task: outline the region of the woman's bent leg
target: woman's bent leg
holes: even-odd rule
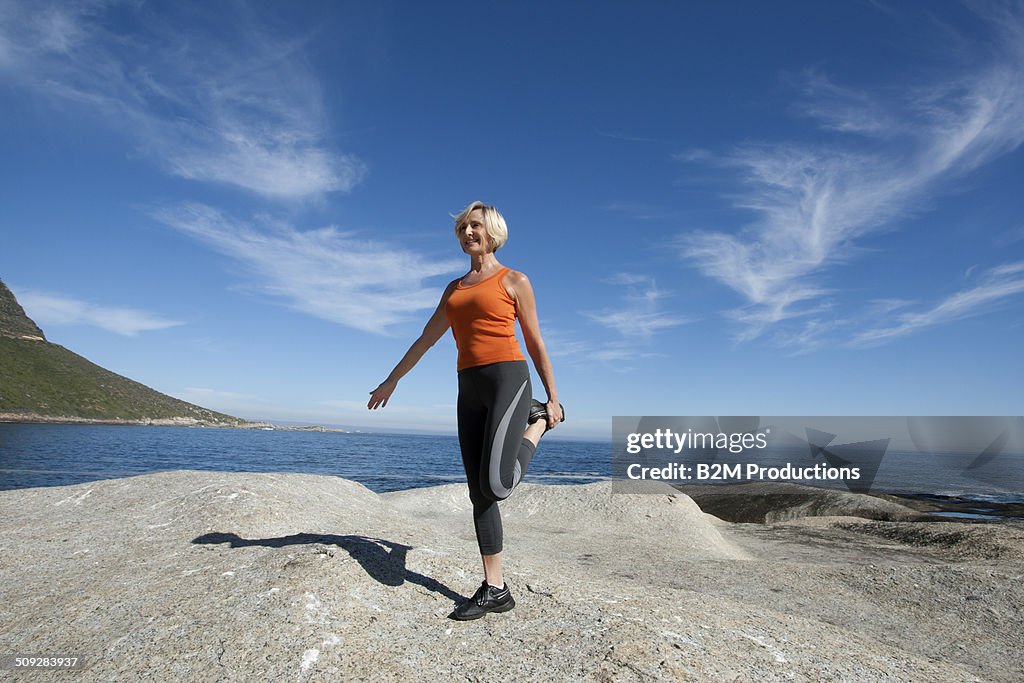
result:
[[[497,502],[508,497],[524,475],[535,453],[536,445],[523,437],[532,396],[528,366],[525,361],[514,361],[466,369],[459,373],[458,419],[460,444],[473,510],[475,528],[481,555],[493,555],[501,552],[503,545],[502,522]]]
[[[525,475],[537,447],[522,436],[527,424],[532,393],[528,367],[525,361],[515,361],[486,366],[490,379],[488,397],[490,405],[485,430],[480,476],[481,486],[484,494],[496,500],[505,500]]]

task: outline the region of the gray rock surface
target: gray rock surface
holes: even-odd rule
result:
[[[871,495],[855,493],[839,489],[816,487],[780,482],[755,482],[751,483],[717,485],[686,485],[679,489],[690,497],[706,512],[731,522],[775,523],[811,516],[851,516],[890,521],[918,521],[928,518],[921,513],[894,501]]]
[[[505,575],[519,603],[514,611],[466,623],[446,619],[457,598],[476,588],[482,576],[464,486],[453,485],[378,495],[356,483],[331,476],[175,471],[69,486],[0,492],[0,597],[5,607],[0,629],[0,653],[81,655],[87,667],[80,672],[42,671],[16,674],[34,680],[286,680],[295,681],[380,680],[821,681],[1012,681],[1024,678],[1024,585],[1021,581],[1024,535],[1020,524],[968,525],[918,522],[873,522],[843,516],[771,525],[728,524],[701,512],[689,498],[672,490],[650,495],[611,495],[609,483],[567,487],[524,484],[502,507],[505,521]],[[964,553],[977,529],[984,546],[1000,552]]]

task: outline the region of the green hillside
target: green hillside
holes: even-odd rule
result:
[[[103,368],[61,346],[44,340],[42,331],[26,315],[8,288],[0,281],[0,413],[106,420],[135,420],[185,418],[216,424],[244,424],[243,420],[206,409],[166,395]]]

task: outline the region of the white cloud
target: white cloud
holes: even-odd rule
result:
[[[647,338],[661,330],[685,324],[692,321],[685,318],[662,311],[659,301],[666,297],[669,293],[657,289],[654,280],[647,276],[628,273],[618,273],[609,280],[610,283],[627,287],[627,291],[622,295],[622,305],[617,309],[606,309],[600,312],[591,312],[583,313],[590,319],[617,332],[627,338]]]
[[[627,286],[636,285],[645,285],[654,290],[653,281],[649,276],[632,273],[618,272],[607,278],[604,282],[614,285],[623,285]]]
[[[366,401],[357,401],[340,399],[323,401],[317,407],[312,409],[312,414],[322,421],[329,423],[363,425],[366,430],[395,428],[416,429],[428,432],[452,433],[457,430],[455,404],[412,404],[401,402],[390,402],[386,408],[370,411],[366,405]]]
[[[655,357],[661,355],[642,351],[634,347],[619,343],[611,343],[598,348],[592,351],[589,356],[593,360],[609,364],[613,363],[633,361],[642,358],[646,358]]]
[[[141,332],[165,329],[181,325],[185,323],[163,318],[153,313],[133,308],[102,306],[63,295],[12,287],[19,302],[31,318],[45,330],[48,325],[61,326],[84,325],[99,327],[108,331],[127,336],[135,336]]]
[[[826,74],[814,69],[808,69],[803,73],[799,84],[805,98],[796,105],[797,111],[817,121],[822,128],[843,133],[851,133],[884,138],[906,133],[905,123],[893,112],[888,110],[884,101],[865,92],[841,86],[830,80]]]
[[[798,356],[807,354],[835,344],[834,339],[837,334],[846,334],[853,323],[847,320],[835,319],[822,320],[814,318],[794,331],[786,330],[776,330],[772,340],[781,348],[785,348],[790,356]]]
[[[658,289],[653,279],[646,275],[620,272],[610,276],[604,283],[625,288],[619,307],[595,312],[581,312],[584,316],[617,334],[616,338],[600,340],[593,338],[583,340],[559,330],[545,331],[546,344],[552,357],[570,362],[597,362],[621,371],[628,370],[624,363],[662,355],[649,351],[649,343],[655,334],[666,329],[693,322],[689,319],[663,311],[660,302],[670,294]]]
[[[403,402],[389,404],[385,410],[369,411],[364,400],[335,400],[317,401],[306,404],[283,404],[261,396],[201,387],[189,387],[171,394],[175,397],[225,413],[253,421],[288,422],[310,425],[363,425],[362,430],[369,431],[394,428],[427,432],[454,433],[456,426],[454,404],[412,405]]]
[[[592,352],[593,344],[588,341],[576,338],[570,334],[558,329],[544,329],[543,334],[545,345],[550,357],[554,359],[564,359],[573,361],[585,358]]]
[[[610,211],[625,215],[629,218],[635,220],[662,220],[672,216],[675,212],[664,207],[656,205],[640,202],[610,202],[602,207],[605,211]]]
[[[625,309],[586,314],[593,320],[620,333],[624,336],[635,337],[648,337],[661,330],[680,325],[686,323],[685,319],[662,312],[646,312],[639,310],[634,306],[628,305]]]
[[[673,144],[672,140],[668,140],[628,134],[624,134],[605,130],[594,127],[593,129],[596,134],[605,137],[617,140],[629,142],[638,142],[664,144]]]
[[[894,220],[918,210],[945,183],[1021,146],[1024,138],[1024,21],[1017,5],[990,17],[1000,36],[996,58],[985,68],[968,72],[950,81],[910,88],[898,97],[840,87],[816,72],[805,73],[800,112],[815,118],[827,130],[858,135],[856,152],[848,147],[798,144],[750,145],[735,151],[722,162],[739,173],[740,191],[733,198],[735,206],[750,211],[755,218],[739,232],[695,231],[680,237],[681,255],[707,276],[722,282],[742,296],[746,303],[726,314],[740,323],[739,341],[752,340],[782,321],[812,320],[818,336],[823,326],[814,316],[821,313],[832,290],[820,281],[827,268],[853,260],[861,251],[856,241],[870,233],[891,228]],[[872,144],[871,139],[886,138],[883,144]]]
[[[988,271],[977,285],[952,294],[930,308],[920,311],[901,312],[892,322],[876,326],[860,333],[851,340],[853,346],[871,346],[912,334],[920,330],[986,312],[1002,300],[1024,293],[1024,261],[1000,265]]]
[[[995,238],[994,242],[997,247],[1004,247],[1019,241],[1024,240],[1024,226],[1017,226],[1019,227],[1004,231]]]
[[[456,403],[414,404],[409,404],[390,402],[385,409],[392,415],[428,416],[442,420],[446,423],[453,422],[452,418],[457,408]],[[326,400],[319,403],[322,405],[356,414],[362,413],[366,414],[368,410],[367,405],[369,394],[366,401],[343,399]]]
[[[885,299],[877,299],[870,302],[865,310],[866,315],[871,316],[880,316],[888,314],[900,309],[914,305],[917,301],[891,298]]]
[[[247,405],[252,404],[265,405],[270,404],[269,400],[253,395],[201,387],[188,387],[176,393],[176,397],[198,405],[229,404],[240,404]]]
[[[594,362],[598,362],[613,370],[624,371],[629,370],[625,363],[645,358],[657,357],[663,355],[648,351],[634,339],[597,340],[593,338],[582,340],[571,334],[558,329],[546,329],[544,333],[545,344],[551,357],[557,363],[581,364],[591,367]]]
[[[302,57],[300,42],[287,40],[256,24],[243,5],[212,4],[214,11],[235,10],[234,16],[202,17],[218,29],[203,33],[204,21],[191,21],[187,27],[174,22],[174,9],[143,4],[82,2],[71,4],[4,4],[0,10],[0,76],[62,101],[101,115],[110,126],[129,135],[144,153],[154,158],[166,171],[188,179],[232,185],[269,198],[298,199],[351,189],[366,174],[366,166],[354,156],[331,151],[325,143],[326,120],[319,84]],[[115,23],[108,14],[114,10],[119,17]]]
[[[711,161],[715,158],[711,151],[701,148],[694,148],[678,152],[672,154],[671,158],[677,161],[689,163],[694,162],[706,162]]]
[[[285,302],[290,308],[330,321],[372,333],[385,333],[389,327],[410,319],[413,314],[437,306],[444,285],[425,285],[423,280],[460,271],[465,267],[461,260],[430,261],[412,252],[393,248],[385,244],[362,239],[333,227],[302,231],[290,225],[263,218],[246,221],[232,219],[209,207],[197,203],[154,211],[156,219],[206,244],[243,264],[255,277],[261,291]]]

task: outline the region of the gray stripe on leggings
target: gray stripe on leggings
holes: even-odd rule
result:
[[[501,481],[500,473],[501,461],[501,456],[507,431],[514,411],[517,406],[529,380],[527,379],[523,383],[499,423],[492,444],[489,468],[489,480],[492,493],[499,499],[503,499],[509,496],[521,477],[521,468],[516,460],[512,488],[505,488]]]

